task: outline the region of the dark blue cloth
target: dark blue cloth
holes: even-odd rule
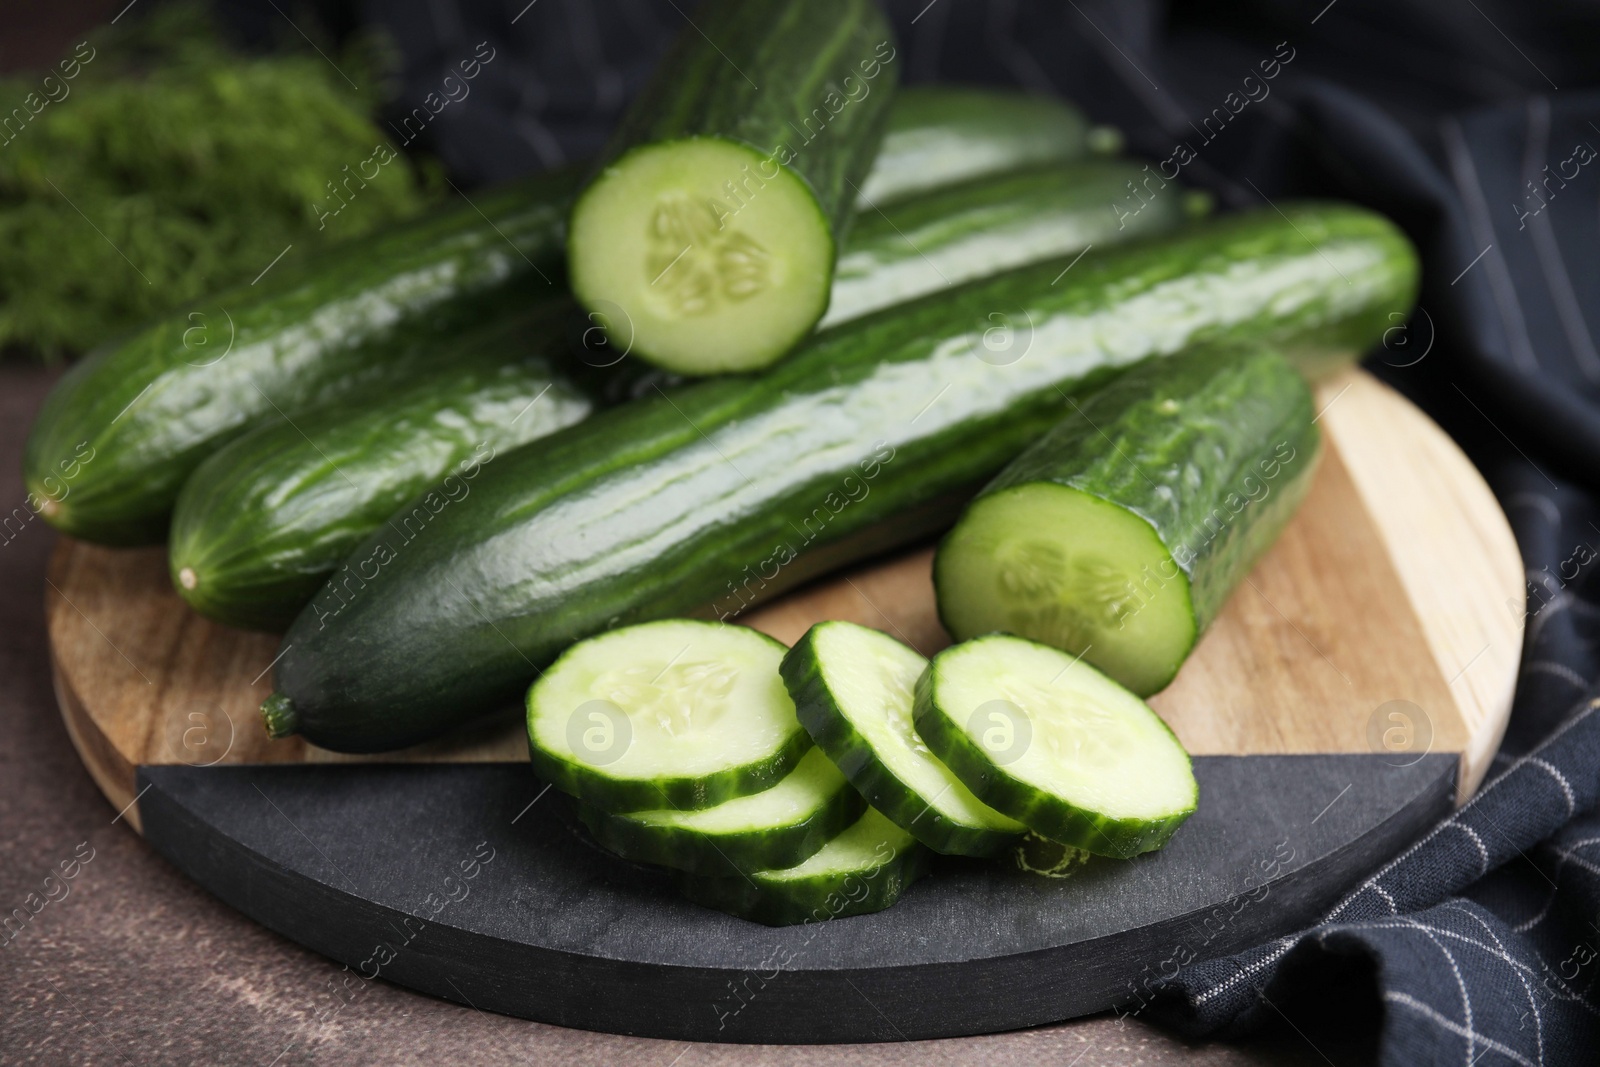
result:
[[[1194,1034],[1233,1035],[1273,1016],[1296,991],[1366,976],[1382,1005],[1381,1061],[1387,1065],[1600,1063],[1600,738],[1596,703],[1600,506],[1600,136],[1600,7],[1574,0],[1236,0],[1165,5],[1154,0],[892,0],[907,80],[1003,83],[1066,96],[1126,133],[1132,150],[1157,164],[1189,145],[1181,180],[1213,189],[1224,206],[1241,207],[1284,196],[1331,195],[1370,204],[1400,221],[1424,253],[1421,310],[1367,364],[1440,420],[1485,473],[1513,522],[1529,573],[1525,658],[1511,726],[1489,779],[1472,802],[1356,890],[1313,928],[1231,958],[1200,962],[1179,973],[1144,1014]],[[692,5],[683,0],[389,0],[365,4],[366,18],[390,29],[406,55],[399,100],[420,101],[488,41],[495,54],[473,81],[470,101],[444,107],[416,140],[436,151],[465,188],[592,155]],[[400,130],[407,104],[390,115]]]

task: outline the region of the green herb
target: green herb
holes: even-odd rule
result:
[[[0,348],[53,361],[228,284],[250,281],[285,251],[296,258],[331,240],[346,240],[417,211],[436,182],[420,175],[369,117],[377,66],[359,52],[329,60],[314,51],[245,56],[225,46],[198,7],[163,4],[146,18],[87,40],[48,72],[0,80]]]

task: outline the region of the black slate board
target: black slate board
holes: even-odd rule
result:
[[[148,841],[178,868],[247,916],[351,968],[325,990],[323,1010],[335,1010],[367,980],[381,978],[479,1008],[564,1025],[635,1035],[732,1042],[853,1042],[954,1036],[1025,1027],[1107,1009],[1138,1011],[1141,982],[1186,961],[1223,955],[1303,925],[1452,807],[1458,756],[1433,753],[1403,768],[1378,755],[1196,757],[1203,804],[1165,850],[1130,861],[1094,860],[1068,880],[1041,879],[989,863],[943,859],[892,908],[879,914],[776,929],[721,915],[680,900],[662,874],[618,861],[587,843],[525,764],[330,764],[141,767],[139,811]]]

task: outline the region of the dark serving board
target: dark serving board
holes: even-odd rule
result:
[[[683,902],[660,873],[604,855],[572,827],[565,801],[533,776],[517,721],[489,722],[445,741],[381,758],[340,757],[296,741],[268,742],[255,720],[277,641],[215,625],[193,614],[169,589],[161,550],[118,551],[63,541],[52,563],[47,604],[58,696],[73,743],[109,799],[177,867],[248,916],[349,966],[318,1012],[336,1012],[364,981],[379,977],[485,1010],[618,1033],[735,1042],[895,1040],[991,1032],[1117,1007],[1139,1011],[1142,983],[1187,961],[1222,955],[1305,924],[1477,786],[1504,729],[1520,646],[1521,564],[1509,530],[1485,484],[1444,435],[1405,401],[1360,372],[1322,386],[1318,399],[1330,446],[1303,511],[1233,599],[1173,686],[1151,701],[1196,758],[1201,807],[1165,850],[1127,862],[1095,859],[1065,880],[1049,880],[990,863],[943,859],[888,912],[773,930]],[[819,618],[848,618],[891,631],[928,653],[948,642],[934,618],[926,549],[797,592],[750,615],[748,623],[789,641]]]

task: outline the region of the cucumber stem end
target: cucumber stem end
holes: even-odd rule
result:
[[[263,701],[260,710],[264,726],[269,737],[276,740],[298,733],[298,713],[290,699],[281,693],[274,693]]]

